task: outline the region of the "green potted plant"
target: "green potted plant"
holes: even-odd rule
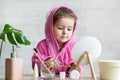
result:
[[[0,48],[0,58],[1,56],[2,50],[3,42],[7,40],[5,39],[7,35],[7,38],[9,42],[12,46],[12,53],[13,55],[15,51],[14,50],[15,46],[20,45],[30,45],[31,42],[25,37],[27,36],[24,36],[23,32],[20,30],[14,28],[8,24],[5,24],[4,28],[2,33],[0,33],[0,39],[2,40]],[[12,56],[10,57],[14,57],[16,56]]]
[[[5,41],[9,41],[10,45],[11,43],[12,50],[11,54],[11,58],[6,58],[5,63],[5,76],[6,80],[22,80],[23,68],[23,60],[20,58],[16,58],[16,55],[15,50],[16,46],[25,45],[30,45],[31,43],[26,37],[21,30],[13,28],[11,25],[7,24],[5,24],[4,27],[3,31],[0,33],[1,44],[0,47],[0,58],[2,53],[3,44]]]

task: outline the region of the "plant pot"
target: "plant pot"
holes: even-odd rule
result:
[[[5,63],[5,80],[23,80],[23,59],[19,58],[6,58]]]

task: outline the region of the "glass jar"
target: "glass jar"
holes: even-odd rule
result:
[[[55,65],[52,61],[51,63],[51,65],[48,69],[48,67],[44,67],[47,65],[43,65],[41,62],[40,65],[40,76],[41,80],[55,80]],[[47,69],[46,70],[46,68],[47,68]]]

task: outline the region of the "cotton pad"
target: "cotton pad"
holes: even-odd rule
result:
[[[80,73],[76,70],[72,70],[70,73],[70,78],[76,80],[78,80],[80,76]]]

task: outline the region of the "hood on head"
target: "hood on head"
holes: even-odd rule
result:
[[[63,6],[58,6],[60,7],[56,7],[51,10],[47,18],[45,26],[45,31],[46,41],[49,48],[54,48],[56,50],[57,49],[58,51],[59,47],[57,40],[55,38],[53,30],[53,25],[54,27],[53,21],[55,12],[60,8],[63,8],[61,7],[69,9],[74,13],[74,11],[72,11],[69,7]],[[74,37],[74,36],[76,29],[77,25],[77,21],[76,21],[74,30],[73,35],[71,39],[72,40],[70,40],[66,43],[64,47],[67,47],[68,44],[73,43],[74,40],[75,42]]]

